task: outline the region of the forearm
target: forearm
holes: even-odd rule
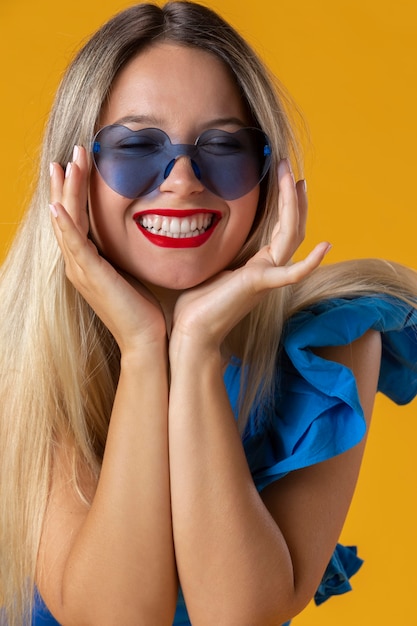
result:
[[[289,617],[287,611],[294,601],[294,587],[292,563],[286,543],[279,529],[261,500],[252,481],[235,421],[223,382],[220,355],[213,351],[203,355],[196,346],[184,346],[171,364],[172,375],[169,410],[169,425],[171,488],[174,535],[178,570],[193,624],[224,624],[228,626],[255,623],[260,626],[280,623]]]
[[[173,547],[169,481],[167,427],[167,407],[168,397],[166,357],[153,353],[147,359],[133,355],[122,359],[121,373],[110,424],[101,474],[91,507],[68,556],[62,582],[62,600],[64,615],[70,606],[71,623],[88,624],[160,625],[172,623],[177,591],[177,579]]]

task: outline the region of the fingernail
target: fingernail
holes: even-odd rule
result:
[[[68,178],[70,175],[72,164],[71,162],[68,162],[65,173],[65,178]]]
[[[76,161],[78,157],[79,153],[79,147],[76,145],[75,144],[73,151],[73,161]]]
[[[307,194],[307,182],[304,178],[302,181],[302,182],[304,190],[304,193]]]
[[[52,215],[56,218],[58,215],[58,213],[54,204],[50,203],[49,205],[49,209],[50,209]]]
[[[50,176],[52,177],[54,170],[54,166],[52,162],[51,162],[49,166]]]
[[[331,243],[328,243],[327,247],[325,251],[325,255],[327,255],[329,253],[332,248],[333,247]]]

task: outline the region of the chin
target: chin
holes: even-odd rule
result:
[[[153,285],[159,289],[163,289],[169,291],[177,291],[179,292],[194,288],[205,282],[209,278],[205,279],[189,279],[179,278],[181,279],[170,281],[160,281],[149,283],[149,284]]]
[[[207,272],[201,273],[183,271],[175,272],[166,271],[163,276],[151,276],[143,277],[143,279],[148,285],[152,285],[158,288],[173,291],[182,291],[194,288],[205,282],[214,276],[218,272],[210,273]]]

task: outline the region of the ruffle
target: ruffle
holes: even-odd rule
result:
[[[359,570],[364,561],[357,556],[357,548],[354,546],[344,546],[338,543],[336,548],[323,576],[321,583],[314,597],[315,604],[318,606],[328,600],[331,596],[343,594],[352,590],[350,579]]]
[[[405,404],[417,395],[417,311],[399,300],[383,296],[366,296],[353,299],[335,299],[326,301],[296,315],[286,325],[277,370],[277,392],[270,404],[252,411],[243,439],[247,459],[258,491],[290,472],[329,459],[353,447],[363,438],[366,427],[354,377],[350,369],[342,365],[317,356],[313,348],[350,344],[371,329],[379,331],[382,337],[382,358],[378,389],[398,404]],[[225,382],[236,416],[240,382],[240,363],[236,360],[231,363],[225,373]]]
[[[350,579],[359,570],[364,561],[357,556],[357,548],[354,546],[344,546],[338,543],[336,548],[323,576],[322,581],[314,597],[314,603],[318,606],[328,600],[331,596],[344,594],[352,590]],[[281,626],[290,626],[291,622],[290,620]]]
[[[341,374],[342,389],[338,391],[342,398],[345,392],[348,400],[351,393],[351,377],[344,388],[345,378],[341,372],[343,366],[337,364],[331,377],[320,375],[324,367],[319,365],[323,360],[316,356],[311,349],[325,346],[346,345],[359,338],[370,329],[378,330],[382,336],[382,361],[378,389],[398,404],[406,404],[414,398],[417,392],[417,310],[395,298],[387,296],[366,296],[353,299],[333,299],[322,303],[293,317],[288,323],[284,340],[285,349],[291,361],[299,372],[325,393],[334,394],[334,383],[339,382],[337,375]],[[319,371],[315,371],[316,366],[320,367]]]

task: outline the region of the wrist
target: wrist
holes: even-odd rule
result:
[[[162,340],[147,342],[132,343],[122,349],[120,361],[121,369],[139,369],[146,368],[146,370],[152,370],[162,368],[166,370],[168,366],[168,347],[166,337]]]
[[[169,345],[169,360],[171,371],[179,367],[183,368],[185,367],[201,369],[202,365],[222,368],[223,359],[220,346],[213,342],[209,342],[206,338],[201,337],[197,340],[196,338],[188,336],[180,336],[177,334],[172,336]]]

